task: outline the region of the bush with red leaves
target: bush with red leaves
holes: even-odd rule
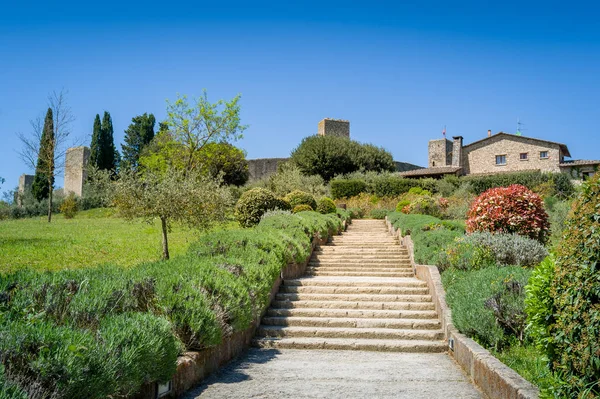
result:
[[[501,187],[489,189],[475,199],[467,215],[468,219],[466,223],[467,232],[484,231],[495,233],[513,233],[531,238],[545,243],[549,236],[549,227],[548,216],[544,208],[542,198],[524,186],[515,184],[508,187]]]

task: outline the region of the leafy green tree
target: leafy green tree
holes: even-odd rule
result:
[[[357,142],[353,142],[353,157],[360,171],[393,172],[396,170],[396,165],[391,154],[382,147],[377,147],[371,144],[361,144]]]
[[[219,143],[208,143],[199,153],[198,161],[201,170],[211,177],[216,178],[222,175],[223,182],[228,185],[240,186],[245,184],[249,177],[248,163],[246,160],[244,151],[226,142]]]
[[[101,123],[99,115],[97,113],[94,123],[94,128],[92,136],[92,140],[90,154],[90,164],[100,170],[106,170],[115,172],[117,168],[118,153],[114,144],[114,131],[111,117],[109,112],[105,111]]]
[[[143,173],[138,173],[126,169],[115,183],[114,202],[122,216],[127,219],[142,218],[149,223],[158,218],[161,224],[162,236],[163,259],[169,259],[168,233],[174,223],[179,223],[195,228],[207,228],[218,222],[225,220],[227,210],[230,204],[230,198],[229,191],[221,185],[220,181],[212,179],[195,171],[188,171],[170,167],[164,172],[152,170],[147,170]]]
[[[201,96],[190,105],[186,96],[178,96],[177,100],[173,102],[167,101],[167,111],[168,117],[166,121],[171,137],[181,149],[185,170],[191,170],[198,166],[196,157],[206,144],[213,142],[225,142],[240,139],[247,126],[241,124],[240,117],[240,95],[235,96],[231,101],[219,100],[215,103],[208,102],[206,89]]]
[[[143,115],[139,115],[132,118],[132,122],[126,130],[124,139],[125,143],[121,145],[122,149],[122,157],[123,167],[137,170],[138,166],[139,158],[142,152],[143,148],[151,142],[155,135],[154,127],[156,122],[154,115],[145,113]]]
[[[48,108],[45,119],[41,138],[37,163],[35,171],[34,180],[32,186],[32,194],[37,201],[49,198],[53,188],[54,180],[54,133],[52,109]]]

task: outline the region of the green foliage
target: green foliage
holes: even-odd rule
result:
[[[117,166],[117,160],[118,154],[114,142],[114,131],[111,117],[109,112],[105,111],[103,117],[102,122],[100,122],[100,117],[97,113],[94,123],[90,155],[90,165],[100,170],[105,170],[113,173],[116,172]]]
[[[289,203],[292,208],[293,208],[299,205],[308,205],[311,209],[309,210],[315,210],[317,206],[317,202],[311,194],[299,190],[295,190],[285,196],[284,200]]]
[[[54,173],[55,167],[54,163],[55,151],[55,143],[53,113],[51,108],[48,108],[45,118],[39,148],[34,178],[31,190],[33,196],[38,202],[49,198],[54,182]]]
[[[438,203],[437,199],[427,195],[423,195],[410,203],[409,210],[410,214],[415,214],[428,215],[440,218],[442,215],[442,210]]]
[[[125,131],[124,141],[125,143],[121,145],[123,157],[123,167],[137,170],[139,159],[143,149],[151,142],[155,135],[154,128],[156,121],[153,114],[143,113],[145,114],[133,117],[131,123]]]
[[[399,201],[396,207],[396,212],[403,212],[403,210],[411,204],[410,200],[403,200]]]
[[[274,194],[267,190],[259,188],[254,188],[243,193],[235,207],[235,217],[242,227],[250,227],[259,223],[262,216],[266,211],[277,209],[281,202],[276,198]]]
[[[527,328],[528,334],[539,350],[549,359],[553,357],[553,349],[550,332],[550,327],[554,322],[554,315],[553,298],[550,290],[555,271],[555,260],[553,256],[549,256],[534,269],[526,287],[525,307],[527,315]]]
[[[549,219],[551,230],[550,242],[551,246],[556,246],[559,242],[565,230],[567,218],[573,201],[569,199],[565,200],[561,200],[553,196],[544,198],[545,207],[549,216]]]
[[[435,191],[445,197],[449,197],[460,187],[461,183],[459,177],[454,175],[447,175],[443,178],[436,181],[436,189]]]
[[[306,204],[300,204],[293,207],[292,212],[294,214],[301,212],[308,211],[313,211],[313,208]]]
[[[352,213],[348,210],[340,208],[336,208],[336,215],[343,221],[344,221],[349,224],[352,220]]]
[[[70,193],[63,201],[60,207],[60,211],[63,215],[65,219],[71,219],[75,217],[78,212],[78,205],[74,193]]]
[[[357,195],[366,191],[367,186],[364,181],[354,179],[350,180],[345,180],[337,179],[330,182],[331,192],[333,199],[349,198]]]
[[[296,165],[291,162],[285,162],[278,165],[278,169],[276,173],[260,180],[251,182],[247,188],[253,188],[258,187],[268,189],[278,196],[284,196],[295,190],[301,190],[309,193],[316,197],[320,197],[324,195],[329,195],[329,187],[325,185],[323,180],[319,175],[308,176],[304,175]]]
[[[455,326],[463,333],[473,338],[487,348],[498,350],[508,346],[516,339],[523,340],[525,327],[524,296],[524,288],[530,274],[528,270],[512,266],[501,268],[491,267],[473,271],[464,271],[453,269],[449,269],[442,274],[442,280],[446,293],[446,299],[452,310],[452,316]]]
[[[382,148],[378,148],[372,145],[359,143],[344,137],[330,136],[310,136],[303,139],[299,146],[291,152],[291,160],[305,175],[320,175],[326,182],[338,175],[349,173],[360,170],[365,171],[395,171],[395,166],[392,156]]]
[[[574,188],[568,176],[562,173],[544,173],[532,171],[530,172],[521,172],[509,173],[481,176],[467,176],[460,178],[462,182],[469,182],[471,188],[476,195],[478,195],[492,188],[499,187],[507,187],[515,184],[519,184],[533,190],[541,184],[551,182],[554,187],[555,194],[561,198],[567,198],[574,193]]]
[[[359,219],[363,217],[364,216],[364,212],[361,208],[355,207],[351,207],[347,209],[352,219]]]
[[[230,185],[241,186],[245,184],[249,177],[248,163],[246,160],[244,151],[226,142],[218,143],[207,143],[199,154],[199,165],[202,170],[214,179],[222,178],[224,184]]]
[[[419,184],[419,180],[402,178],[397,176],[391,175],[386,175],[376,178],[370,192],[371,192],[379,196],[397,196],[407,192],[412,188]]]
[[[598,306],[600,295],[599,269],[600,265],[600,174],[596,174],[593,178],[583,184],[581,195],[576,200],[567,222],[567,228],[557,249],[556,270],[550,289],[550,294],[554,300],[553,311],[555,322],[550,325],[550,338],[553,348],[551,357],[552,367],[559,377],[554,388],[561,395],[571,397],[582,395],[587,389],[589,397],[597,397],[600,393],[600,386],[596,383],[600,378],[600,307]]]
[[[327,197],[323,197],[317,201],[317,206],[315,210],[321,214],[325,214],[336,213],[336,206],[332,199],[331,199]]]
[[[370,211],[369,216],[370,218],[375,219],[385,219],[385,218],[389,212],[391,212],[394,210],[380,209],[374,209]]]

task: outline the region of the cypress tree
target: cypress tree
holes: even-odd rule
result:
[[[51,108],[48,108],[44,123],[40,144],[34,179],[32,186],[32,195],[39,201],[49,198],[54,182],[54,149],[55,141],[54,136],[53,113]]]
[[[98,166],[100,170],[101,169],[112,171],[116,171],[116,155],[117,151],[114,144],[114,131],[111,117],[109,112],[105,111],[103,116],[102,125],[101,132],[102,130],[102,150],[101,154],[102,164]]]
[[[100,117],[98,113],[95,118],[93,128],[92,139],[90,149],[90,156],[89,160],[90,164],[100,169],[99,163],[102,145],[101,141],[102,137],[102,131]]]
[[[132,118],[132,122],[125,131],[124,144],[122,144],[122,151],[123,155],[122,159],[125,166],[132,169],[137,169],[140,155],[144,147],[153,139],[155,134],[154,130],[155,122],[155,118],[153,114],[144,113],[143,115],[139,115]]]

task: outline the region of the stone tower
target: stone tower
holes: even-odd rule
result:
[[[78,147],[74,147],[67,149],[65,162],[64,183],[64,191],[66,195],[72,192],[78,196],[82,196],[83,186],[84,183],[87,178],[87,172],[86,170],[90,154],[90,148],[83,146]]]
[[[22,206],[24,196],[26,192],[30,192],[31,190],[34,179],[34,175],[23,174],[19,178],[18,190],[15,198],[18,206]]]
[[[453,142],[444,138],[445,139],[429,140],[429,160],[428,167],[443,167],[452,165]]]
[[[318,135],[325,136],[325,135],[343,137],[350,138],[350,123],[346,120],[342,120],[325,118],[319,122],[318,127]]]

